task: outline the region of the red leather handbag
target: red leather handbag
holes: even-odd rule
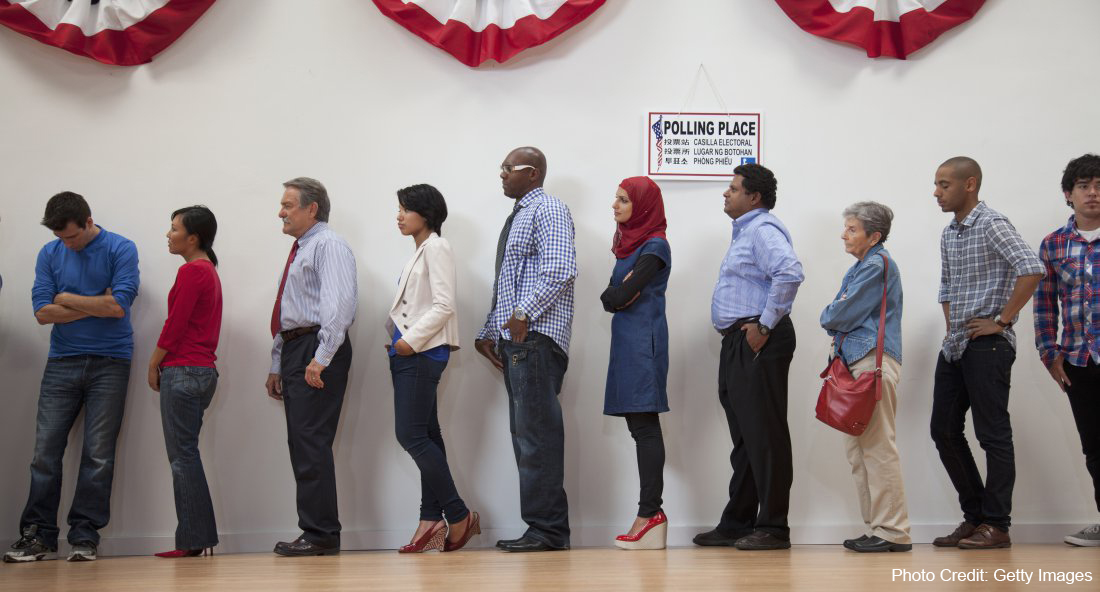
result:
[[[875,372],[865,372],[857,379],[852,376],[840,353],[843,336],[838,341],[834,358],[820,375],[824,380],[819,395],[816,408],[817,419],[838,430],[854,436],[859,436],[865,431],[873,414],[875,406],[881,398],[881,373],[883,352],[887,277],[889,262],[882,254],[884,266],[883,279],[883,293],[877,335]]]

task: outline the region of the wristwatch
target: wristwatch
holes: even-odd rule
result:
[[[526,321],[527,317],[526,313],[520,308],[516,308],[514,311],[512,316],[516,319],[520,321]]]
[[[999,314],[994,317],[994,322],[1004,329],[1010,328],[1014,324],[1011,322],[1007,322],[1003,321],[1001,315]]]
[[[771,329],[763,324],[758,322],[757,324],[759,333],[764,336],[769,336]]]

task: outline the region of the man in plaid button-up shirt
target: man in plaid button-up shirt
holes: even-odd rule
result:
[[[1036,343],[1041,359],[1060,388],[1067,393],[1086,459],[1086,466],[1092,477],[1097,508],[1100,512],[1100,278],[1100,156],[1088,154],[1070,161],[1063,174],[1062,187],[1066,202],[1075,211],[1065,226],[1049,234],[1041,243],[1039,256],[1046,269],[1046,275],[1035,294],[1034,313]],[[1065,537],[1065,543],[1082,546],[1100,546],[1100,523]],[[1059,308],[1062,316],[1062,340],[1058,343],[1058,326]]]
[[[488,317],[475,342],[475,348],[503,373],[509,398],[512,441],[519,471],[521,518],[530,526],[521,538],[498,541],[497,547],[512,552],[560,550],[569,548],[570,538],[566,493],[564,489],[564,425],[558,398],[567,366],[573,312],[574,282],[577,272],[573,222],[567,205],[542,190],[547,168],[545,155],[536,148],[524,147],[513,150],[502,163],[500,175],[504,195],[516,201],[498,240],[493,300]]]
[[[1044,273],[1040,260],[1005,217],[978,200],[982,170],[972,158],[958,157],[947,160],[936,172],[934,194],[942,211],[954,213],[954,219],[941,236],[942,272],[939,299],[943,307],[947,331],[936,369],[930,432],[958,495],[965,519],[952,534],[935,539],[934,545],[968,548],[1003,548],[1012,545],[1008,534],[1015,472],[1011,425],[1008,410],[1011,368],[1015,358],[1015,336],[1012,326],[1020,309],[1027,303]],[[987,456],[987,478],[983,481],[963,431],[967,409],[972,411],[975,433]]]

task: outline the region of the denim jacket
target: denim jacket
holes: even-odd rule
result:
[[[849,269],[833,302],[825,307],[820,318],[821,325],[835,341],[844,335],[840,353],[846,363],[850,365],[875,350],[882,294],[883,256],[890,262],[887,280],[886,301],[886,322],[883,351],[901,364],[902,337],[901,332],[902,302],[902,288],[899,270],[887,251],[879,244],[870,249],[862,260],[858,261]]]

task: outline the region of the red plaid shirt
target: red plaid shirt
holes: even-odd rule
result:
[[[1088,242],[1076,231],[1075,218],[1071,216],[1066,226],[1053,232],[1043,239],[1038,254],[1047,272],[1038,287],[1033,302],[1036,344],[1043,362],[1049,367],[1057,355],[1061,354],[1073,366],[1086,366],[1090,356],[1100,364],[1100,282],[1097,275],[1100,271],[1100,240]],[[1058,328],[1059,306],[1062,314],[1062,341],[1058,343]]]

